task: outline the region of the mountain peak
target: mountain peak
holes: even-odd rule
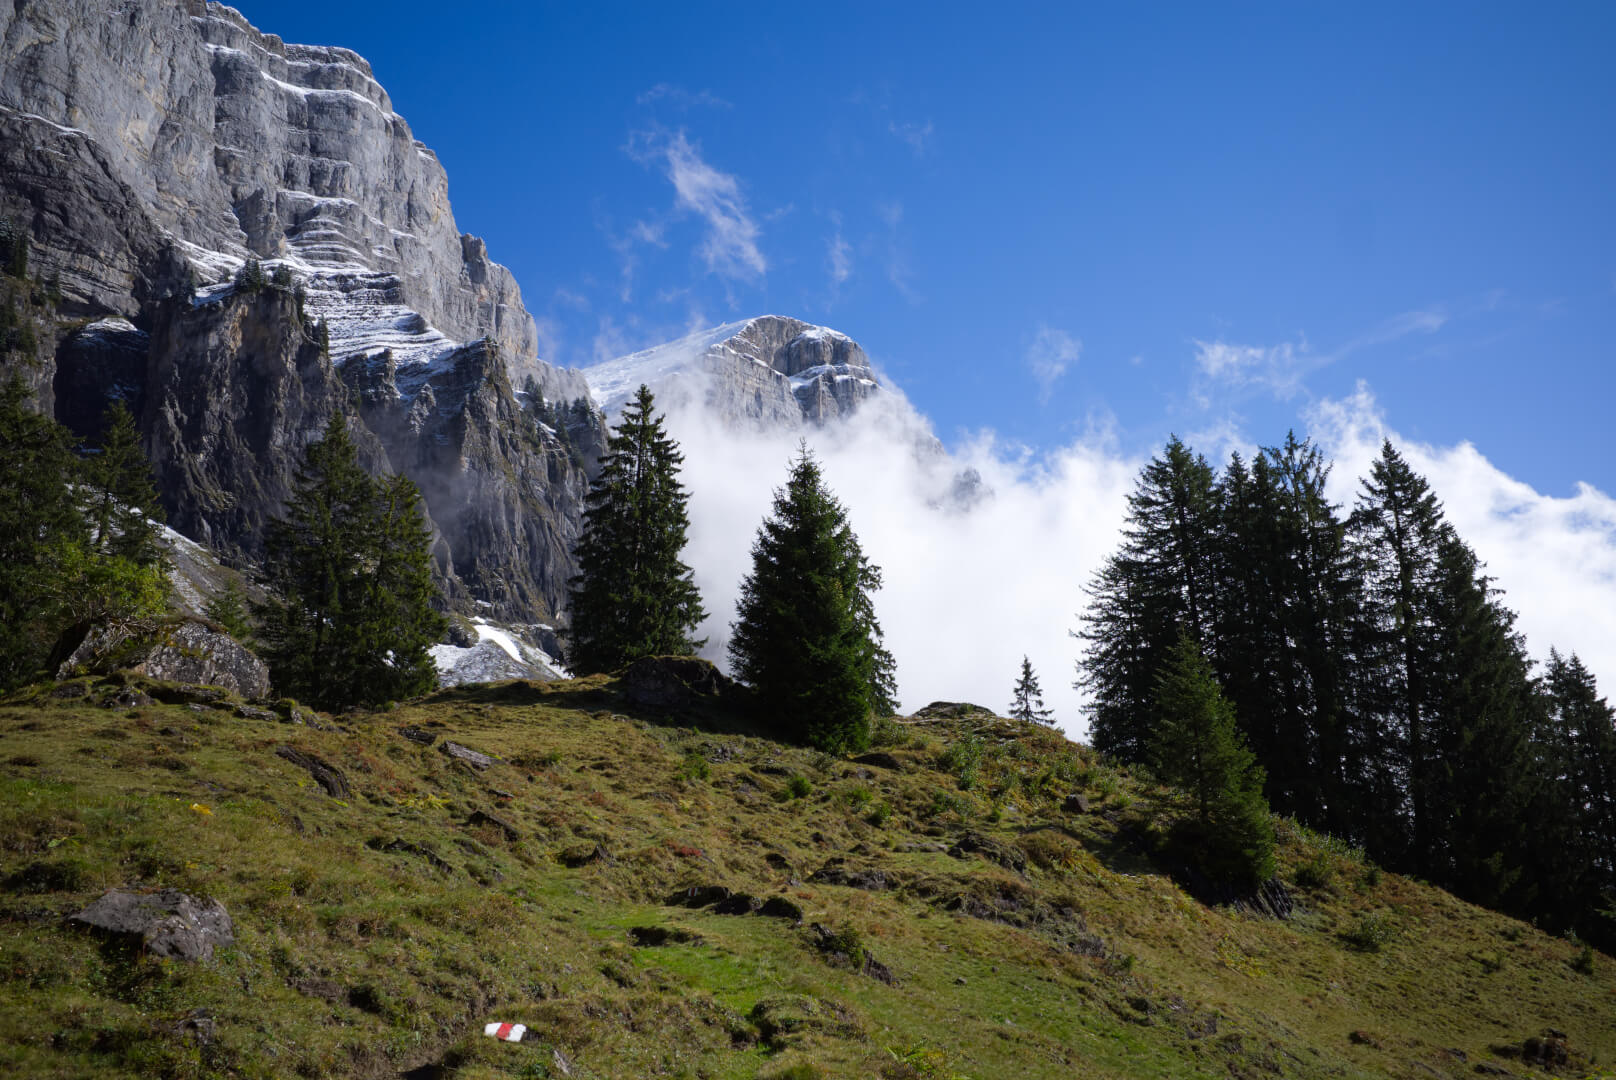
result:
[[[848,415],[882,388],[865,352],[848,334],[791,317],[767,314],[699,330],[678,339],[583,369],[596,402],[608,413],[616,413],[641,384],[649,385],[666,406],[699,399],[730,423],[763,427],[798,427]]]

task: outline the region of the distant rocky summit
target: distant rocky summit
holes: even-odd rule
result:
[[[642,383],[650,386],[663,406],[697,401],[730,423],[770,428],[794,428],[847,416],[882,389],[864,350],[845,333],[774,314],[746,320],[724,324],[669,343],[586,368],[583,373],[596,400],[608,414],[615,413]]]

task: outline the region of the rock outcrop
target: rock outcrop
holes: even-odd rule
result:
[[[224,633],[191,619],[168,623],[94,627],[58,669],[58,678],[68,678],[79,672],[103,672],[125,670],[167,682],[215,686],[249,699],[264,698],[270,691],[269,669],[257,656]]]
[[[598,403],[610,414],[616,412],[642,383],[649,385],[661,403],[700,402],[730,423],[770,428],[796,428],[849,415],[882,388],[863,348],[843,333],[790,318],[770,315],[724,325],[583,370]]]
[[[171,888],[144,894],[115,888],[72,917],[69,921],[141,947],[149,955],[198,962],[211,960],[216,948],[234,945],[233,923],[223,904],[216,900],[197,898]]]
[[[238,563],[261,555],[264,522],[281,510],[302,452],[338,410],[348,414],[367,467],[415,479],[439,534],[438,569],[452,603],[467,610],[481,600],[499,617],[529,621],[555,616],[565,591],[587,472],[605,437],[600,417],[576,416],[565,440],[526,413],[514,389],[533,381],[551,402],[586,395],[583,379],[538,360],[534,324],[507,269],[490,260],[485,243],[456,229],[443,167],[398,114],[365,60],[348,49],[294,45],[256,29],[230,7],[200,0],[39,0],[0,8],[0,218],[29,234],[33,271],[59,288],[60,339],[26,373],[40,403],[85,438],[94,437],[107,400],[121,397],[137,416],[172,525]],[[250,260],[262,266],[264,283],[234,284]]]

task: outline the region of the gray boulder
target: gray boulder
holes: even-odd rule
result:
[[[68,678],[80,672],[103,673],[124,669],[160,681],[217,686],[246,698],[264,698],[270,691],[269,669],[259,658],[228,635],[191,619],[170,623],[144,623],[97,626],[58,668],[57,678]]]
[[[136,942],[150,955],[175,958],[191,962],[203,962],[211,960],[215,947],[234,945],[233,924],[224,906],[217,900],[196,898],[173,889],[142,893],[114,889],[68,920],[106,934]]]

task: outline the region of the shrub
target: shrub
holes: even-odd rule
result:
[[[1352,947],[1366,952],[1377,952],[1397,939],[1396,927],[1387,916],[1379,912],[1372,912],[1362,916],[1356,924],[1341,935],[1343,940]]]
[[[698,782],[708,780],[711,774],[710,765],[704,756],[696,751],[690,751],[684,757],[677,774],[680,779],[687,782]]]
[[[1594,951],[1591,946],[1585,943],[1577,957],[1571,963],[1572,969],[1583,975],[1594,975]]]
[[[1299,887],[1309,889],[1321,889],[1330,882],[1334,873],[1332,865],[1324,852],[1318,851],[1311,858],[1296,869],[1293,881]]]
[[[800,775],[793,775],[787,782],[786,791],[790,799],[802,799],[811,793],[813,785],[807,777]]]
[[[883,826],[892,814],[892,807],[885,801],[881,801],[872,808],[866,817],[866,821],[870,824],[878,827]]]

